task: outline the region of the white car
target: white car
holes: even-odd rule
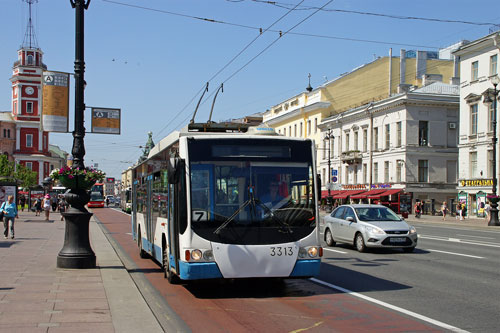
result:
[[[331,214],[324,217],[324,239],[328,246],[335,246],[336,242],[340,242],[353,244],[359,252],[364,252],[368,248],[401,248],[406,252],[412,252],[416,246],[418,238],[416,230],[413,226],[408,225],[405,221],[390,209],[381,205],[353,204],[338,206]]]

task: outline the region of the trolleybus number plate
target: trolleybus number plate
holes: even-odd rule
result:
[[[270,255],[273,256],[293,256],[293,247],[283,247],[277,246],[279,247],[270,247]]]

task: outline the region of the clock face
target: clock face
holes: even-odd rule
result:
[[[34,88],[32,87],[26,87],[25,90],[26,94],[31,95],[34,93]]]

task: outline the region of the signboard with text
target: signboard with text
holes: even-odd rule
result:
[[[110,134],[120,134],[121,109],[101,108],[91,108],[91,119],[92,117],[91,126],[91,133]]]
[[[55,132],[68,132],[69,120],[69,73],[49,71],[44,71],[42,80],[43,84],[42,105],[42,123],[44,131]]]

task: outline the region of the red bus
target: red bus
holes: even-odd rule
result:
[[[90,194],[90,200],[88,203],[88,207],[91,208],[103,208],[105,204],[104,193],[104,184],[102,183],[95,183],[91,189]]]

